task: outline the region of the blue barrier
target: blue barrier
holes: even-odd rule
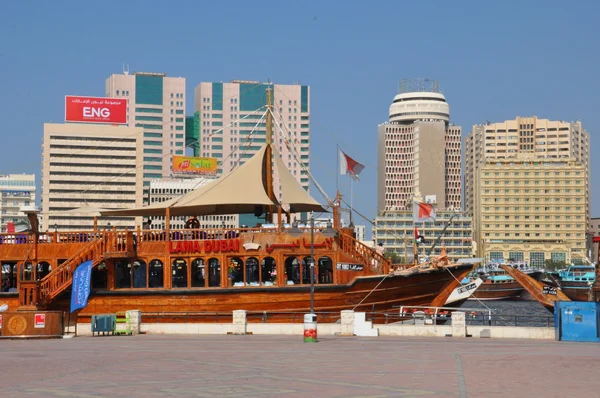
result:
[[[600,303],[592,302],[577,302],[555,301],[555,334],[556,340],[565,341],[596,342],[600,342]]]
[[[91,329],[93,337],[95,332],[99,334],[102,333],[104,334],[108,333],[113,335],[116,327],[116,316],[113,314],[101,314],[97,315],[92,315],[91,322]]]

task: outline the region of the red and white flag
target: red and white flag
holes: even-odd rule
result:
[[[358,162],[347,155],[340,149],[340,174],[344,175],[348,175],[357,181],[359,180],[358,176],[362,171],[364,169],[364,165]]]
[[[414,235],[416,243],[421,244],[425,242],[424,236],[420,234],[417,227],[415,225],[414,231]]]
[[[420,223],[428,221],[435,221],[436,217],[436,213],[434,209],[432,204],[413,201],[413,219],[414,223]]]

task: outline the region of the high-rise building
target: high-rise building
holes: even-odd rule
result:
[[[140,127],[143,131],[143,173],[144,201],[147,201],[150,180],[171,176],[172,155],[185,155],[185,147],[186,143],[185,134],[185,109],[186,93],[185,78],[179,77],[168,77],[162,73],[153,73],[138,72],[131,74],[113,74],[106,81],[106,97],[123,97],[128,98],[128,126],[133,127]]]
[[[69,213],[65,211],[83,207],[110,208],[122,208],[142,206],[142,129],[133,127],[87,124],[55,124],[45,123],[42,156],[42,230],[76,231],[92,229],[94,213]],[[131,217],[102,217],[99,221],[100,226],[105,227],[110,223],[118,228],[133,228],[141,223],[141,217],[137,220]]]
[[[20,211],[21,207],[28,206],[34,206],[36,202],[36,186],[34,174],[0,174],[0,232],[7,232],[7,227],[9,223],[18,224],[23,223],[27,223],[27,216]]]
[[[489,158],[479,165],[475,173],[474,217],[475,237],[478,256],[484,257],[488,260],[527,260],[532,265],[543,266],[547,260],[568,264],[572,259],[585,259],[588,255],[586,232],[588,225],[587,218],[588,198],[586,182],[587,167],[574,158],[541,158],[534,153],[517,153],[507,158]]]
[[[288,168],[305,189],[309,189],[309,178],[308,173],[310,157],[310,86],[298,85],[267,84],[254,81],[239,81],[235,80],[228,83],[201,82],[195,89],[195,112],[197,112],[201,139],[198,151],[201,157],[216,158],[220,163],[219,174],[226,173],[253,156],[266,141],[266,119],[265,115],[267,99],[267,89],[271,87],[273,95],[274,124],[273,129],[273,146],[279,154]],[[274,181],[278,181],[275,169]],[[275,195],[279,192],[276,183]]]
[[[532,117],[519,117],[499,123],[488,123],[484,125],[475,125],[465,140],[465,210],[470,214],[474,214],[475,175],[480,166],[488,159],[504,159],[516,157],[518,153],[530,154],[537,158],[544,159],[560,159],[573,158],[584,166],[585,174],[584,181],[588,204],[586,210],[587,218],[590,218],[589,205],[589,161],[590,155],[589,134],[583,127],[580,121],[574,122],[554,121]]]
[[[389,110],[389,121],[378,126],[378,212],[404,210],[410,208],[414,196],[427,196],[439,210],[448,209],[457,210],[461,208],[461,128],[450,124],[449,106],[436,81],[419,79],[409,79],[401,81],[399,94],[395,96]]]
[[[182,195],[215,181],[215,178],[200,177],[196,178],[175,178],[151,180],[149,203],[158,203],[166,201]],[[206,229],[214,228],[218,229],[239,227],[239,215],[212,215],[198,216],[199,228]],[[170,221],[170,228],[175,229],[184,229],[186,222],[190,217],[186,216],[171,216]],[[165,220],[164,216],[153,216],[149,217],[152,229],[164,229]]]

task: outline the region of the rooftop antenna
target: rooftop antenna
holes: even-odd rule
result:
[[[123,64],[123,73],[124,75],[128,75],[129,73],[129,65],[124,63]]]

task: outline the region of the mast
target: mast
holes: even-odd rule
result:
[[[266,91],[267,99],[266,107],[267,111],[266,116],[266,148],[264,160],[265,180],[266,189],[268,197],[274,202],[275,202],[273,187],[272,162],[272,145],[273,123],[273,92],[269,81]],[[265,221],[268,223],[273,221],[273,206],[266,206],[265,213]]]

